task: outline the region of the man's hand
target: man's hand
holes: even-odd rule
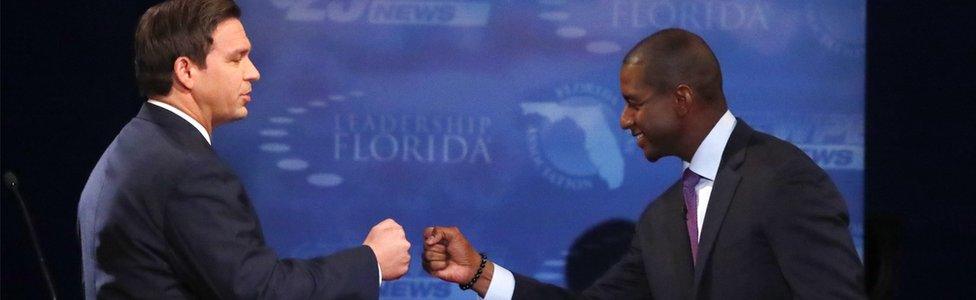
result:
[[[481,259],[480,255],[456,227],[427,227],[424,232],[424,242],[423,265],[426,271],[432,275],[446,281],[461,284],[468,284],[474,277],[480,265]],[[483,271],[481,276],[472,289],[482,296],[486,293],[493,274],[493,265],[489,262]]]
[[[373,251],[382,272],[382,280],[394,280],[400,278],[408,271],[410,259],[408,251],[410,247],[410,243],[406,240],[404,229],[392,219],[387,219],[372,227],[363,244],[370,247]]]

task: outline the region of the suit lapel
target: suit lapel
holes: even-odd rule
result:
[[[694,270],[692,261],[689,237],[684,218],[684,204],[679,180],[679,182],[673,185],[664,193],[659,201],[664,201],[665,210],[665,214],[661,217],[665,219],[661,223],[664,227],[665,239],[671,260],[668,265],[671,269],[671,273],[675,282],[679,284],[675,290],[684,291],[690,288],[693,282],[693,274]]]
[[[753,131],[745,122],[740,119],[735,127],[723,152],[722,158],[709,200],[699,242],[698,262],[694,267],[694,279],[692,291],[692,299],[697,298],[697,293],[700,287],[704,271],[710,262],[710,256],[713,250],[715,241],[719,233],[725,217],[741,178],[737,170],[745,158],[747,145]]]

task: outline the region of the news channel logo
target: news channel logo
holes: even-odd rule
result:
[[[406,26],[440,26],[463,27],[481,27],[486,25],[489,17],[491,5],[488,1],[425,1],[403,0],[269,0],[274,6],[284,11],[283,17],[287,20],[305,22],[327,22],[345,24],[359,24],[393,26],[399,25]]]

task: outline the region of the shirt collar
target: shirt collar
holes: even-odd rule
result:
[[[209,134],[203,126],[196,120],[191,117],[187,114],[175,107],[166,103],[153,99],[149,99],[148,102],[154,105],[158,106],[171,112],[177,115],[189,123],[198,130],[205,139],[207,143],[212,145],[211,139]]]
[[[690,163],[686,162],[684,164],[685,168],[690,168],[693,172],[706,179],[714,181],[717,173],[723,152],[737,122],[734,116],[728,109],[714,126],[699,146],[692,158]]]

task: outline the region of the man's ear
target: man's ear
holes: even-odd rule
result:
[[[199,75],[198,71],[199,69],[197,65],[188,57],[184,56],[180,56],[174,61],[173,70],[173,75],[175,80],[174,84],[178,84],[187,90],[192,90],[196,79]]]
[[[679,84],[674,90],[673,95],[674,97],[676,113],[680,116],[684,116],[687,115],[691,108],[692,102],[694,101],[692,89],[688,85],[684,84]]]

